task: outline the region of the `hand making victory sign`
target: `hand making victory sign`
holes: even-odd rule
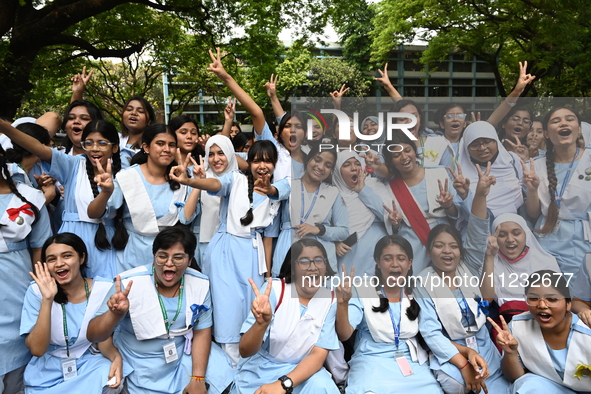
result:
[[[540,184],[540,177],[536,174],[534,160],[530,160],[529,167],[529,171],[525,163],[522,159],[520,162],[522,166],[523,170],[523,180],[522,178],[523,183],[529,191],[537,191]]]
[[[452,185],[460,197],[464,200],[467,198],[470,188],[470,179],[463,176],[461,166],[457,162],[457,175],[451,167],[447,167],[452,176],[454,180],[453,185]]]
[[[264,293],[262,295],[254,282],[250,277],[249,281],[256,297],[252,302],[251,308],[251,312],[252,312],[257,324],[267,326],[270,322],[273,315],[270,303],[270,295],[272,287],[272,278],[268,278],[267,287]]]
[[[121,288],[121,280],[119,275],[115,278],[116,293],[111,296],[107,302],[107,305],[112,313],[122,316],[129,310],[129,303],[128,296],[134,281],[130,281],[128,285],[122,293]]]
[[[98,187],[103,191],[110,194],[114,191],[114,184],[112,175],[112,171],[111,160],[108,160],[107,163],[106,170],[101,166],[100,159],[96,159],[95,161],[97,165],[97,169],[99,174],[94,177],[94,180]]]
[[[516,137],[516,141],[515,143],[511,141],[508,137],[505,141],[510,146],[514,153],[515,153],[519,156],[521,160],[525,161],[529,160],[530,157],[529,152],[529,148],[521,143],[520,139]]]
[[[383,207],[388,213],[388,220],[392,223],[395,228],[395,230],[397,230],[399,225],[402,220],[402,217],[398,211],[394,200],[392,200],[392,209],[390,209],[385,205],[383,205]]]

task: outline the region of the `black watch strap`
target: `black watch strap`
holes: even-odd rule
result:
[[[326,232],[326,227],[322,224],[317,224],[316,227],[318,227],[320,231],[318,231],[320,232],[316,235],[320,237],[323,236]]]

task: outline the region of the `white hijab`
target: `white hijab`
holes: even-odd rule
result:
[[[458,152],[459,157],[458,161],[463,172],[463,176],[470,179],[470,189],[475,192],[478,181],[478,174],[475,163],[471,161],[471,158],[468,146],[475,140],[479,138],[493,139],[497,142],[498,152],[497,157],[491,167],[491,175],[496,177],[496,185],[492,186],[489,194],[487,198],[487,204],[495,216],[505,213],[516,213],[518,208],[524,203],[521,182],[516,172],[516,166],[520,165],[518,160],[507,151],[502,144],[499,139],[495,129],[490,123],[483,121],[479,121],[469,125],[465,130],[463,136],[460,141]]]
[[[214,135],[207,141],[205,149],[204,164],[207,178],[218,178],[238,168],[237,160],[235,155],[235,151],[230,139],[222,135]],[[200,227],[199,242],[209,242],[219,227],[220,222],[219,217],[220,197],[212,196],[207,193],[201,193],[201,201],[202,207]],[[228,161],[227,167],[219,173],[215,173],[209,165],[208,160],[210,149],[214,144],[218,146],[225,155]]]
[[[505,213],[496,218],[493,223],[493,232],[501,224],[507,222],[513,222],[519,225],[526,234],[526,246],[529,247],[529,251],[522,259],[515,263],[509,263],[499,252],[495,257],[494,265],[495,287],[495,296],[498,300],[499,306],[507,301],[516,299],[523,300],[525,286],[525,282],[531,273],[541,270],[551,270],[560,273],[560,269],[555,258],[542,247],[521,216],[514,214]]]
[[[358,240],[362,237],[375,220],[375,215],[361,200],[358,193],[350,189],[346,184],[341,174],[341,168],[348,159],[355,158],[361,165],[361,172],[365,167],[365,162],[363,158],[359,157],[357,153],[353,152],[342,151],[338,153],[336,165],[333,171],[333,184],[339,189],[340,193],[344,200],[348,212],[349,224],[349,234],[357,233]],[[370,178],[366,177],[366,184]]]

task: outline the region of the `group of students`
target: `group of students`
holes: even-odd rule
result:
[[[4,314],[0,314],[0,393],[26,392],[153,393],[383,393],[414,391],[428,393],[532,393],[538,391],[569,394],[591,392],[591,277],[591,214],[591,152],[579,138],[584,124],[573,108],[552,108],[541,121],[542,138],[536,132],[531,110],[516,107],[516,100],[533,78],[522,64],[517,86],[487,121],[469,120],[461,105],[451,104],[440,109],[440,133],[426,129],[419,104],[402,98],[389,82],[386,67],[378,78],[394,101],[395,111],[415,115],[414,140],[402,132],[383,142],[400,148],[359,153],[344,149],[324,149],[319,143],[339,134],[324,120],[294,111],[284,113],[275,91],[276,76],[265,85],[278,123],[275,131],[267,122],[262,110],[224,69],[218,49],[208,67],[251,115],[254,134],[245,144],[233,130],[235,101],[228,101],[223,131],[211,137],[200,136],[197,123],[186,115],[173,118],[168,125],[156,123],[151,105],[142,97],[132,97],[123,109],[121,133],[81,96],[90,74],[74,76],[73,99],[61,123],[67,137],[66,151],[50,148],[48,117],[15,126],[0,119],[3,149],[0,153],[0,213],[0,239]],[[361,122],[362,134],[377,133],[380,120],[370,115]],[[340,139],[333,144],[345,149],[357,140],[352,124],[349,140]],[[338,110],[347,91],[344,86],[331,94]],[[308,119],[313,120],[312,140],[306,139]],[[356,277],[371,277],[370,282],[354,286]]]

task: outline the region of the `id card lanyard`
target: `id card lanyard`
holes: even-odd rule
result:
[[[180,283],[179,293],[176,313],[173,319],[169,323],[168,315],[161,296],[157,289],[156,290],[164,321],[167,332],[168,338],[170,341],[170,329],[174,324],[180,313],[182,305],[184,289],[184,274],[181,278]],[[153,274],[155,279],[155,269],[153,266]],[[156,282],[156,289],[158,286]]]
[[[562,197],[564,193],[569,180],[570,174],[575,160],[579,154],[580,150],[581,149],[577,147],[575,154],[568,168],[561,187],[560,192],[559,194],[558,189],[556,189],[555,193],[555,197],[557,205],[559,210],[560,208]]]
[[[67,321],[67,317],[66,313],[65,304],[61,304],[62,311],[63,317],[63,325],[64,337],[66,345],[66,351],[68,359],[70,357],[69,344],[68,340],[69,340],[68,328]],[[85,287],[86,299],[86,309],[88,305],[89,293],[90,295],[88,284],[86,278],[83,278]]]
[[[401,325],[400,321],[401,319],[400,318],[396,324],[392,309],[390,308],[390,304],[388,300],[388,310],[393,328],[394,332],[394,338],[396,349],[397,352],[399,350],[400,336],[400,325]],[[387,301],[388,298],[385,293],[383,286],[381,289],[382,294]],[[402,294],[402,290],[401,292],[401,296],[399,304],[400,312],[400,317],[402,312],[401,308]]]
[[[304,186],[302,182],[300,182],[301,188],[301,205],[300,220],[300,224],[304,224],[307,219],[309,216],[314,206],[319,193],[320,186],[319,185],[314,194],[312,201],[308,210],[304,215],[305,199],[305,193]]]

